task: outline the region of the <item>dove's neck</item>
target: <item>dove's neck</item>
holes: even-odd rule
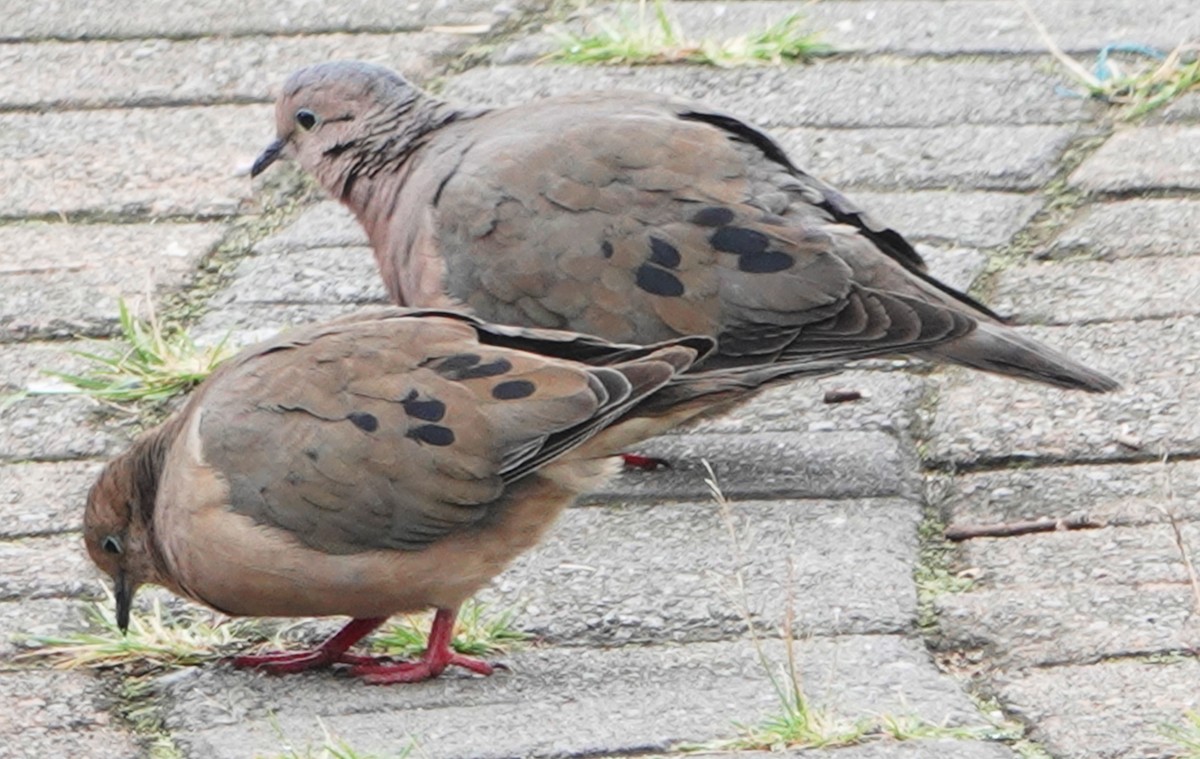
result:
[[[148,569],[155,577],[147,577],[148,581],[166,585],[170,574],[164,559],[157,533],[155,516],[158,494],[168,452],[177,435],[184,420],[190,416],[185,411],[175,415],[166,422],[142,435],[122,458],[122,464],[127,467],[128,480],[134,497],[132,501],[138,505],[138,513],[132,515],[134,521],[145,534],[144,541],[150,565]]]

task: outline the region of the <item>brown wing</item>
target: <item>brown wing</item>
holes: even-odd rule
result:
[[[506,484],[533,471],[587,439],[672,376],[676,368],[666,361],[641,359],[609,368],[587,366],[534,353],[543,340],[508,336],[509,348],[484,343],[471,320],[393,310],[293,332],[236,361],[204,395],[200,433],[206,460],[228,479],[232,510],[292,532],[304,542],[327,552],[346,553],[376,548],[417,549],[449,533],[484,520]],[[671,351],[694,357],[694,349],[676,348]]]

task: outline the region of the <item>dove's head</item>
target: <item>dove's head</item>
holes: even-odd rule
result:
[[[381,142],[396,134],[398,120],[423,94],[391,69],[369,63],[354,61],[339,61],[319,64],[298,70],[288,78],[276,103],[276,140],[256,159],[250,174],[255,177],[281,156],[291,157],[328,187],[339,156],[354,158],[354,152],[372,151]]]
[[[89,492],[84,515],[84,538],[88,553],[97,566],[113,579],[118,625],[123,633],[128,626],[130,609],[135,590],[142,584],[149,582],[164,584],[164,578],[155,559],[157,552],[151,529],[161,458],[154,452],[158,447],[152,439],[142,438],[130,449],[105,467]]]

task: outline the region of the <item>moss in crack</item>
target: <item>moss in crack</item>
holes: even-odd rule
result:
[[[937,598],[944,594],[965,592],[972,587],[974,580],[969,576],[954,569],[954,546],[944,538],[945,523],[937,508],[927,504],[923,520],[918,528],[919,548],[918,563],[914,570],[914,578],[917,589],[917,627],[926,636],[937,635],[938,622],[935,604]]]
[[[155,688],[148,678],[144,677],[127,676],[118,687],[118,702],[115,709],[120,718],[130,727],[146,748],[146,755],[152,759],[181,759],[184,755],[165,726],[162,714],[162,707],[156,697]]]

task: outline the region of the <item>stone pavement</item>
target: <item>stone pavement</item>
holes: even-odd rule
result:
[[[240,173],[272,136],[271,91],[295,66],[339,56],[385,61],[457,98],[496,103],[582,88],[642,87],[704,98],[771,128],[802,166],[836,183],[924,246],[937,272],[979,293],[1029,331],[1123,380],[1124,391],[1096,398],[955,370],[905,372],[881,361],[834,378],[772,390],[738,413],[652,442],[647,449],[678,462],[671,472],[627,476],[567,514],[555,534],[483,594],[542,642],[506,657],[513,669],[486,680],[454,674],[425,685],[375,688],[325,672],[277,679],[206,664],[138,682],[120,671],[53,671],[13,658],[26,634],[73,630],[100,586],[77,535],[84,492],[99,464],[133,434],[130,423],[77,396],[34,396],[0,412],[0,757],[275,756],[332,732],[363,753],[450,757],[679,755],[680,746],[729,737],[780,708],[746,629],[744,610],[764,632],[771,667],[785,660],[778,635],[791,607],[804,688],[816,706],[845,719],[885,715],[943,726],[1008,725],[990,740],[954,740],[947,732],[810,753],[839,758],[1180,757],[1161,729],[1200,707],[1200,624],[1183,552],[1200,559],[1200,95],[1189,95],[1139,125],[1116,123],[1100,104],[1062,95],[1063,76],[1008,0],[828,0],[802,9],[844,55],[814,65],[773,69],[579,68],[540,64],[547,10],[530,1],[440,0],[337,2],[197,0],[191,3],[94,1],[85,4],[20,2],[6,11],[0,61],[0,384],[4,393],[52,383],[42,371],[77,369],[80,337],[114,334],[117,296],[153,292],[200,336],[249,338],[383,298],[355,223],[282,170],[255,187]],[[1193,0],[1046,0],[1036,7],[1061,47],[1086,59],[1111,40],[1170,46],[1200,36]],[[735,35],[795,11],[796,2],[677,2],[672,8],[689,32]],[[944,522],[955,528],[1081,515],[1103,528],[968,540],[950,549],[937,538]],[[732,505],[733,537],[705,486],[701,458],[711,462]],[[824,389],[859,389],[862,401],[826,406]]]

